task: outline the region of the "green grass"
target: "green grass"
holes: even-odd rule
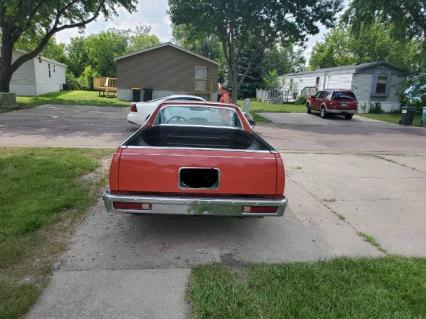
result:
[[[275,113],[306,113],[306,106],[298,104],[276,104],[266,103],[258,101],[252,100],[251,103],[251,112],[256,123],[270,123],[271,121],[264,117],[259,114],[263,112],[268,113],[268,112]],[[240,100],[236,104],[242,107],[244,101]]]
[[[92,91],[87,91],[76,90],[72,91],[64,91],[49,93],[44,95],[27,97],[19,96],[17,98],[17,102],[20,107],[29,107],[41,105],[46,104],[65,104],[82,105],[105,106],[129,106],[129,102],[123,101],[117,98],[107,97],[98,96],[98,92]]]
[[[306,113],[306,107],[305,105],[297,104],[276,104],[266,103],[258,101],[252,100],[251,103],[251,112],[256,113],[268,112],[279,113]],[[243,105],[243,101],[239,100],[237,104],[241,106]]]
[[[369,243],[383,253],[387,254],[387,252],[373,236],[368,234],[364,232],[358,232],[358,236],[360,236],[364,240]]]
[[[0,148],[0,311],[0,318],[17,318],[23,316],[29,308],[37,299],[43,289],[47,284],[52,265],[65,248],[67,235],[71,232],[72,226],[89,206],[93,204],[99,189],[99,177],[82,179],[86,174],[93,173],[98,167],[99,159],[111,152],[104,150],[72,149],[46,149]]]
[[[349,259],[345,258],[313,263],[295,263],[275,265],[258,264],[234,268],[217,264],[200,266],[193,269],[191,283],[187,295],[192,307],[192,318],[296,318],[300,319],[322,318],[326,319],[339,318],[393,318],[397,319],[410,318],[426,318],[426,259],[386,257],[378,259]]]
[[[382,113],[378,114],[372,113],[362,113],[361,116],[372,119],[377,120],[383,121],[396,124],[399,124],[399,120],[401,119],[401,114],[399,113]],[[421,114],[416,113],[414,118],[413,125],[416,126],[420,126],[421,124]]]

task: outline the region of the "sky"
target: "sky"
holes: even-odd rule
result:
[[[86,26],[84,33],[87,35],[100,32],[111,28],[124,29],[133,28],[137,25],[149,25],[152,29],[152,33],[158,36],[161,42],[167,42],[171,40],[172,35],[170,18],[167,12],[168,10],[168,0],[138,0],[137,11],[131,14],[123,9],[118,9],[118,16],[107,21],[102,17]],[[327,32],[326,28],[320,25],[320,33],[309,38],[306,43],[306,47],[304,51],[304,57],[308,60],[313,47],[318,42],[322,40]],[[56,39],[60,42],[69,43],[71,38],[78,35],[78,30],[76,29],[61,31],[56,35]]]

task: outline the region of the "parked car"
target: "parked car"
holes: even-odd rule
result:
[[[329,114],[333,114],[344,115],[347,120],[352,119],[353,115],[357,113],[358,105],[357,99],[352,91],[348,90],[322,90],[314,95],[309,97],[307,101],[307,113],[311,113],[313,111],[319,111],[322,118],[326,118]]]
[[[109,179],[109,188],[104,194],[104,201],[108,211],[142,214],[211,215],[228,216],[283,216],[288,201],[284,196],[285,177],[283,161],[277,151],[253,131],[247,119],[236,105],[207,102],[180,102],[174,101],[160,104],[144,126],[123,143],[116,151],[111,164]]]
[[[130,107],[130,111],[127,116],[127,119],[130,123],[143,126],[148,118],[157,107],[157,106],[166,101],[172,101],[170,100],[179,101],[204,101],[206,100],[198,96],[186,95],[172,95],[153,100],[146,102],[132,102]]]

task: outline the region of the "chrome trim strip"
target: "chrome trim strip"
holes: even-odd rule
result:
[[[237,152],[261,153],[275,154],[278,153],[276,150],[250,150],[232,149],[210,148],[206,148],[184,147],[173,147],[151,146],[145,146],[121,145],[120,147],[124,148],[133,149],[152,149],[173,150],[199,150],[216,151]]]
[[[108,212],[123,212],[141,214],[158,214],[181,215],[200,215],[223,216],[283,216],[288,202],[287,198],[277,199],[234,197],[230,198],[224,197],[190,197],[141,195],[115,195],[106,191],[103,195],[105,205]],[[151,210],[128,210],[114,209],[113,202],[149,203],[153,206]],[[241,206],[278,206],[277,212],[273,214],[251,213],[245,213],[241,212]]]
[[[169,127],[183,127],[187,128],[191,127],[198,128],[218,128],[222,129],[239,130],[245,130],[241,127],[237,127],[223,126],[217,126],[201,125],[197,125],[191,124],[193,125],[174,124],[160,124],[158,125],[154,125],[151,127],[164,127],[162,126]]]

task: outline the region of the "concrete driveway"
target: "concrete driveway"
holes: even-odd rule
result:
[[[58,264],[51,285],[28,316],[32,318],[185,318],[189,310],[185,302],[184,292],[192,266],[212,262],[220,262],[233,265],[249,262],[279,262],[316,260],[341,256],[381,256],[388,254],[415,256],[426,256],[426,199],[426,130],[422,128],[406,128],[381,122],[358,119],[351,121],[336,119],[323,120],[314,115],[300,114],[264,114],[275,123],[256,127],[259,133],[280,150],[285,160],[287,177],[286,194],[291,203],[284,218],[247,219],[199,218],[168,216],[140,216],[107,214],[100,201],[79,228],[70,249]],[[114,147],[136,129],[125,121],[126,110],[92,107],[53,106],[9,113],[0,115],[0,145],[56,145]],[[374,237],[380,247],[374,246],[364,240],[362,234]]]

